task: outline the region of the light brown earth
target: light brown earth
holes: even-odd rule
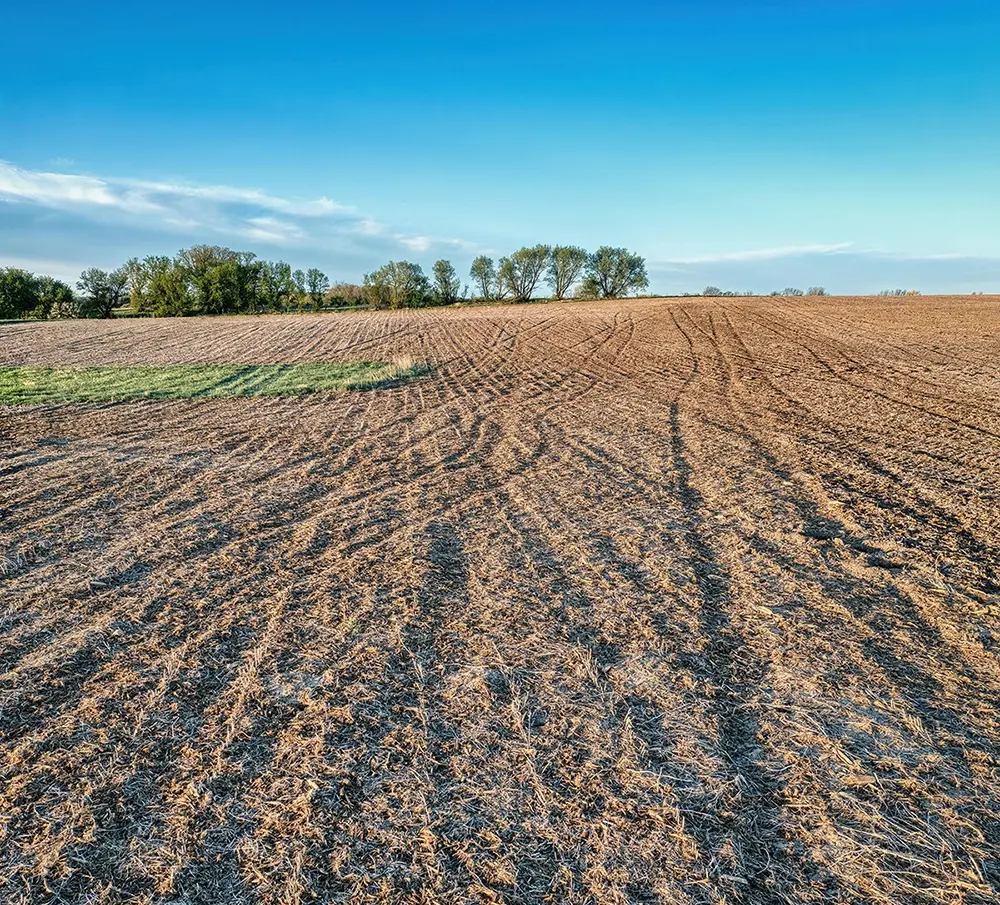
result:
[[[0,325],[0,364],[256,363],[412,356],[434,365],[434,376],[399,388],[350,394],[2,409],[0,493],[0,901],[7,903],[841,903],[992,903],[1000,892],[1000,299],[638,301],[318,316]]]

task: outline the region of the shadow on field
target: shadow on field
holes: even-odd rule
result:
[[[876,566],[892,561],[885,551],[854,533],[841,519],[822,513],[816,500],[778,488],[775,495],[794,509],[803,526],[802,535],[816,543],[829,573],[809,567],[773,541],[755,532],[746,541],[794,578],[801,587],[815,587],[873,632],[858,645],[862,656],[875,667],[895,693],[934,734],[934,747],[959,775],[954,781],[961,788],[977,788],[973,768],[965,749],[975,751],[994,763],[1000,756],[996,742],[969,726],[957,710],[940,702],[944,684],[933,674],[935,662],[975,683],[978,678],[962,654],[920,611],[910,594],[888,583],[877,586],[845,569],[843,555],[866,556],[868,564]],[[794,475],[784,467],[762,441],[744,427],[734,428],[715,423],[713,427],[740,435],[783,488],[798,486]],[[1000,812],[1000,798],[994,795],[982,800],[978,815],[963,808],[963,818],[976,827],[989,847],[1000,851],[1000,820],[983,818],[983,814]],[[1000,859],[980,861],[984,876],[1000,891]],[[811,606],[806,613],[819,623],[839,617]],[[900,768],[920,773],[925,767],[922,762],[901,763]],[[920,662],[914,657],[899,656],[901,651],[922,652]],[[878,776],[879,766],[869,761],[865,768]],[[839,731],[850,736],[853,731],[843,726]],[[899,641],[899,634],[906,635],[905,644]],[[836,539],[843,547],[830,545]],[[851,630],[843,625],[838,631]]]
[[[807,585],[818,585],[829,598],[842,604],[853,616],[871,627],[876,634],[862,645],[866,653],[879,667],[896,690],[922,718],[955,734],[965,743],[986,753],[997,754],[994,743],[968,727],[954,710],[934,702],[931,698],[941,691],[941,683],[915,661],[898,656],[899,646],[881,641],[896,631],[904,631],[915,645],[926,650],[929,656],[949,658],[948,666],[975,681],[964,658],[920,612],[912,598],[902,590],[891,585],[884,585],[875,592],[870,583],[844,570],[839,551],[825,543],[837,539],[854,554],[866,554],[870,565],[890,563],[892,558],[884,550],[852,532],[841,520],[821,512],[816,502],[797,494],[781,493],[781,498],[795,509],[804,527],[803,534],[821,545],[821,554],[832,574],[826,575],[807,568],[760,536],[753,539],[758,548]],[[786,486],[795,486],[794,477],[757,438],[742,429],[741,433],[774,476]]]
[[[781,879],[777,873],[788,875],[788,845],[782,833],[781,806],[784,785],[763,767],[759,720],[751,706],[767,670],[758,662],[725,610],[731,597],[730,578],[706,539],[702,513],[707,510],[700,493],[691,481],[692,468],[688,460],[680,422],[678,401],[670,404],[670,445],[676,477],[678,497],[686,520],[685,537],[693,552],[692,567],[701,600],[700,625],[710,641],[705,666],[715,691],[711,704],[716,717],[723,754],[730,762],[738,787],[731,827],[713,822],[700,829],[717,852],[728,836],[735,836],[736,856],[742,867],[740,874],[747,883],[746,900],[764,904],[785,901],[776,888]]]
[[[548,580],[548,594],[539,588],[539,603],[548,607],[570,641],[583,646],[590,654],[596,667],[594,678],[603,703],[618,698],[611,710],[621,732],[627,722],[643,744],[646,770],[674,777],[674,792],[681,797],[685,830],[699,850],[711,888],[693,888],[694,902],[711,902],[722,891],[734,901],[777,904],[786,901],[779,892],[799,866],[786,865],[788,848],[781,831],[781,785],[760,766],[759,722],[745,704],[764,671],[752,666],[753,677],[745,673],[750,655],[722,609],[729,587],[721,566],[699,534],[701,500],[689,482],[683,458],[679,470],[685,492],[684,506],[689,524],[688,539],[696,558],[695,569],[703,602],[701,621],[711,644],[707,664],[699,663],[715,690],[714,707],[722,756],[731,775],[726,778],[727,797],[721,800],[704,795],[704,778],[692,769],[689,758],[678,757],[665,733],[666,715],[653,699],[638,693],[617,694],[607,676],[610,670],[627,662],[623,650],[596,625],[595,603],[561,564],[558,552],[548,545],[503,490],[493,491],[498,506],[520,534],[526,553],[538,574]],[[609,550],[593,552],[623,580],[648,589],[648,582],[637,565]],[[613,771],[604,776],[607,794],[628,798]],[[635,901],[657,900],[651,888],[629,885]],[[733,800],[728,799],[732,788],[737,790]]]

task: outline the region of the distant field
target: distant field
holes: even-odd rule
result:
[[[0,368],[157,369],[157,374],[199,374],[191,398],[0,406],[0,895],[2,903],[308,903],[842,903],[986,905],[1000,899],[1000,303],[995,298],[647,300],[306,316],[2,324]],[[429,365],[428,376],[363,392],[284,396],[213,393],[212,388],[291,378],[263,367],[276,361],[349,380],[357,361]]]

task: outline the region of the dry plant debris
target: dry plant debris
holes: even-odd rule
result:
[[[0,902],[27,903],[587,903],[943,903],[983,905],[1000,901],[1000,558],[1000,302],[977,299],[640,301],[319,316],[2,325],[0,366],[55,366],[398,360],[434,365],[430,378],[369,393],[0,408]]]

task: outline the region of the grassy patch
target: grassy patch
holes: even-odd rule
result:
[[[346,390],[376,387],[419,376],[426,370],[419,366],[378,362],[350,362],[346,363],[306,363],[282,365],[202,365],[69,367],[64,368],[24,367],[0,367],[0,404],[25,405],[52,403],[120,401],[146,399],[166,400],[248,396],[290,396],[325,390]]]

